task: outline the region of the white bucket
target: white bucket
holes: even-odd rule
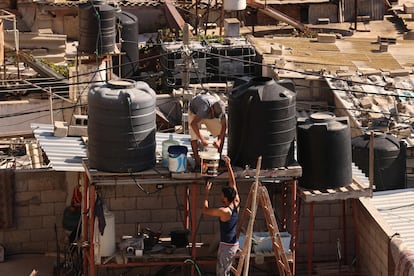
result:
[[[200,151],[199,154],[201,161],[201,174],[202,176],[206,176],[213,177],[218,175],[218,169],[219,165],[220,155],[217,151]]]
[[[168,167],[170,172],[177,173],[185,172],[187,169],[187,156],[188,148],[185,146],[177,145],[173,145],[168,148],[169,157],[168,160]]]
[[[113,213],[107,210],[104,210],[104,214],[106,225],[104,229],[103,235],[101,235],[99,230],[98,223],[98,219],[95,219],[94,239],[95,251],[95,262],[100,265],[100,258],[103,257],[111,256],[115,253],[116,249],[115,226],[115,217]]]

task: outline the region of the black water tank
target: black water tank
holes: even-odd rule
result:
[[[296,94],[280,85],[273,78],[261,77],[247,79],[239,85],[233,88],[229,96],[228,109],[229,116],[228,123],[228,153],[235,165],[243,167],[248,165],[254,169],[256,166],[258,157],[262,155],[262,168],[267,169],[288,166],[294,162],[294,142],[296,131]]]
[[[78,13],[79,15],[79,42],[78,51],[91,54],[106,54],[114,52],[115,48],[115,8],[101,1],[89,1],[79,5]]]
[[[101,171],[116,172],[136,172],[151,168],[155,165],[156,159],[155,154],[156,142],[155,138],[156,128],[156,119],[155,106],[156,98],[155,93],[146,82],[126,80],[110,81],[104,85],[91,87],[88,94],[88,150],[89,166]]]
[[[138,37],[138,20],[136,16],[130,13],[123,11],[119,11],[115,13],[116,17],[116,21],[120,29],[120,33],[117,33],[116,41],[121,41],[121,51],[122,55],[118,56],[118,55],[113,56],[113,72],[122,78],[131,78],[139,73],[139,60]]]
[[[336,117],[333,113],[325,112],[313,113],[309,118],[298,118],[297,137],[297,151],[298,161],[302,168],[302,176],[299,182],[300,186],[311,189],[325,189],[346,186],[352,183],[352,161],[351,138],[350,129],[347,117]]]
[[[373,138],[374,142],[373,146],[374,150],[374,183],[376,191],[398,189],[402,189],[406,187],[406,144],[390,134],[380,133],[376,132]],[[352,157],[353,161],[365,174],[369,176],[369,152],[370,134],[365,134],[352,139]]]

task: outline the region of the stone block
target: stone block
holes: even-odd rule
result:
[[[409,14],[414,14],[414,3],[410,2],[407,2],[403,4],[404,12],[404,13]]]
[[[62,121],[55,121],[54,124],[54,136],[59,137],[66,137],[68,134],[68,127],[66,122]]]
[[[405,69],[394,69],[396,70],[392,70],[389,72],[390,76],[391,77],[404,76],[408,76],[410,75],[410,71]]]
[[[88,126],[81,126],[75,125],[77,126],[71,125],[68,128],[68,136],[75,137],[84,137],[88,136],[87,127]]]
[[[227,37],[240,37],[240,21],[236,18],[227,18],[225,19],[224,20],[224,36]]]
[[[335,43],[336,39],[336,35],[334,34],[330,34],[318,33],[317,37],[318,41],[318,42],[323,43]]]
[[[388,50],[388,43],[380,43],[379,50],[381,52],[387,52]]]

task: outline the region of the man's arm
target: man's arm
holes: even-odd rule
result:
[[[191,121],[190,125],[194,132],[199,138],[203,146],[208,146],[208,142],[200,132],[198,125],[201,122],[202,118],[197,115],[194,114],[194,119]]]
[[[225,208],[210,208],[209,205],[209,199],[208,201],[209,193],[210,191],[212,186],[212,182],[210,181],[208,181],[206,185],[206,189],[204,202],[203,204],[202,213],[206,215],[220,217],[221,219],[225,219],[227,214]]]
[[[224,141],[227,127],[227,121],[225,116],[223,116],[223,117],[220,122],[221,122],[221,130],[218,136],[217,137],[216,141],[214,141],[213,146],[218,149],[218,152],[221,153],[224,145]]]
[[[236,192],[236,196],[234,200],[235,204],[238,206],[240,202],[239,193],[238,194],[237,184],[233,170],[231,165],[231,161],[229,157],[228,156],[224,156],[224,157],[228,171],[229,177],[229,186],[233,188]]]

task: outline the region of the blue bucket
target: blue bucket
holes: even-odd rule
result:
[[[177,145],[173,145],[168,147],[168,167],[170,172],[178,173],[187,171],[187,156],[188,148],[185,146]]]

